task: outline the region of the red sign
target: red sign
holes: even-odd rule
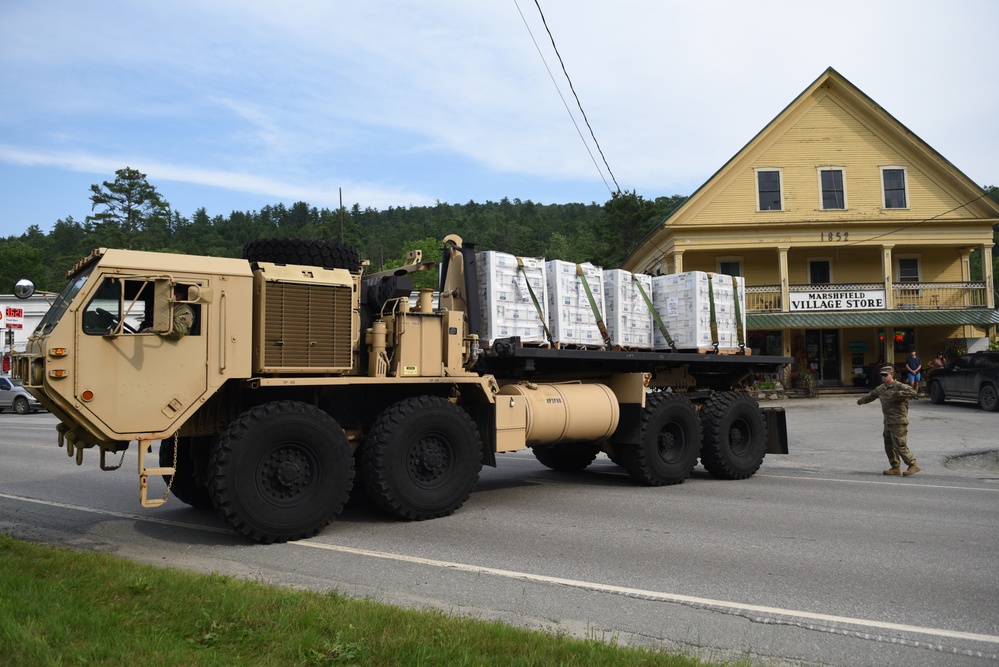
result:
[[[5,307],[5,314],[4,321],[7,329],[23,329],[23,309],[14,307]]]

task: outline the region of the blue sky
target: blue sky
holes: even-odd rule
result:
[[[299,201],[335,209],[341,187],[345,205],[377,208],[518,198],[542,203],[605,202],[613,185],[577,110],[533,0],[428,0],[421,2],[282,0],[132,2],[108,0],[30,2],[0,0],[0,236],[19,235],[32,224],[47,232],[57,219],[90,215],[89,185],[113,179],[116,168],[139,168],[177,212],[189,217],[201,206],[213,215]],[[981,185],[999,185],[999,88],[995,84],[999,4],[990,0],[791,2],[718,2],[539,0],[590,123],[620,187],[650,197],[692,193],[830,65]]]

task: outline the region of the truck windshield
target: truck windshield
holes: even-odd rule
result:
[[[93,263],[70,280],[57,297],[52,305],[43,317],[34,331],[34,335],[45,335],[51,332],[54,327],[58,323],[68,307],[82,288],[96,267],[97,263]]]

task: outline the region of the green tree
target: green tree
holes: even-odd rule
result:
[[[114,182],[104,181],[102,186],[95,184],[91,186],[92,211],[99,211],[86,219],[94,238],[102,245],[132,249],[153,249],[161,247],[166,243],[170,230],[170,206],[146,179],[146,175],[129,167],[117,170]]]
[[[412,274],[414,279],[414,289],[428,288],[437,289],[439,285],[439,269],[443,256],[443,245],[441,240],[432,237],[429,237],[404,244],[403,253],[401,258],[389,260],[379,270],[395,268],[405,264],[405,253],[417,249],[422,251],[422,261],[437,263],[435,269],[419,272]]]
[[[609,269],[617,268],[626,256],[662,217],[660,211],[655,202],[649,201],[632,191],[620,193],[615,193],[610,200],[605,203],[604,208],[606,216],[599,233],[602,244],[602,266]]]
[[[33,281],[39,289],[46,289],[45,283],[47,276],[47,259],[44,252],[25,239],[12,239],[0,240],[0,284],[4,293],[12,293],[15,282],[23,278],[27,278]]]

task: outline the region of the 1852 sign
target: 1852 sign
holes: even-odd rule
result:
[[[886,308],[886,290],[857,290],[855,291],[808,291],[804,292],[792,291],[789,296],[790,311],[832,311],[855,310],[877,310]]]

